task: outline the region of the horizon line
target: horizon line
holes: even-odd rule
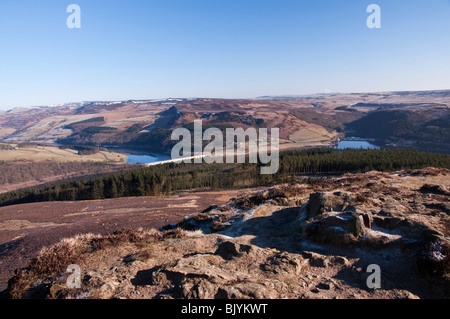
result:
[[[321,92],[305,94],[286,94],[264,95],[253,97],[227,97],[229,98],[219,97],[194,96],[190,97],[164,97],[156,98],[134,99],[129,99],[105,100],[101,99],[95,100],[86,100],[61,103],[56,103],[45,105],[39,105],[17,106],[10,108],[0,108],[0,112],[8,112],[17,109],[56,107],[66,106],[72,104],[80,104],[101,102],[110,103],[121,103],[137,101],[148,101],[150,102],[159,100],[194,99],[206,99],[229,100],[254,100],[272,98],[303,98],[315,96],[330,96],[335,95],[358,94],[375,94],[398,93],[404,93],[408,92],[412,93],[429,92],[441,92],[450,91],[450,88],[446,89],[434,89],[412,90],[369,91],[351,92]]]

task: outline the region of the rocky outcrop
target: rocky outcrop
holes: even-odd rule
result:
[[[357,238],[363,236],[365,233],[365,226],[363,216],[356,213],[343,213],[339,214],[333,215],[323,218],[320,225],[326,229],[333,229],[333,230],[351,234]]]
[[[301,270],[301,258],[293,257],[288,254],[277,253],[268,257],[268,253],[256,246],[229,241],[224,241],[218,245],[216,252],[212,254],[199,254],[180,259],[175,264],[162,267],[153,273],[151,279],[151,285],[157,286],[166,285],[174,287],[172,295],[179,298],[200,299],[226,298],[230,299],[255,298],[259,299],[276,298],[279,292],[271,288],[282,283],[263,275],[269,272],[275,274],[298,274]]]
[[[358,204],[360,193],[336,191],[334,192],[316,192],[310,194],[308,202],[300,208],[298,217],[296,221],[296,229],[309,239],[319,243],[339,246],[352,245],[367,245],[373,248],[382,248],[389,244],[425,243],[434,241],[449,242],[443,232],[437,230],[422,219],[413,218],[409,215],[404,213],[406,210],[404,205],[385,205],[381,208]],[[443,195],[442,187],[433,186],[421,187],[420,192],[424,193],[424,189],[431,191],[435,194]],[[428,207],[438,208],[445,212],[445,206],[434,204]],[[382,203],[386,200],[383,198]]]
[[[442,186],[440,185],[436,185],[424,184],[420,189],[421,192],[426,193],[436,194],[450,196],[450,191],[449,191]]]
[[[234,199],[224,206],[213,206],[192,217],[158,231],[131,230],[107,236],[89,236],[68,241],[70,254],[61,246],[43,251],[40,257],[26,269],[18,271],[16,276],[9,281],[8,293],[15,298],[188,298],[196,299],[237,298],[279,299],[284,298],[448,298],[450,278],[450,217],[446,208],[446,198],[438,188],[421,188],[424,183],[431,185],[441,184],[442,189],[448,189],[450,171],[423,174],[419,171],[387,174],[375,172],[346,176],[329,180],[318,185],[281,185],[252,192]],[[72,263],[75,259],[82,271],[82,290],[71,290],[64,287],[67,274],[61,273],[62,260]],[[376,264],[382,271],[380,290],[367,287],[368,266]]]
[[[253,247],[249,245],[237,244],[231,241],[227,241],[220,244],[219,245],[215,253],[215,254],[219,255],[224,259],[228,260],[232,260],[234,257],[238,257],[242,255],[244,253],[250,253]]]
[[[309,200],[300,210],[296,225],[298,230],[312,240],[323,243],[335,243],[337,244],[354,242],[366,234],[366,229],[371,227],[372,219],[370,213],[362,213],[356,210],[352,205],[351,194],[347,193],[338,192],[334,193],[311,193]]]
[[[307,219],[311,219],[321,215],[326,212],[325,211],[325,210],[327,202],[327,194],[323,193],[314,193],[310,195],[308,210]]]

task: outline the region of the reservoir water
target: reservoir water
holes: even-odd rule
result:
[[[145,151],[139,152],[128,150],[121,149],[121,150],[116,149],[113,151],[117,151],[127,156],[127,163],[132,164],[145,164],[163,161],[170,160],[172,156],[158,153],[145,154]],[[371,141],[357,138],[347,138],[341,141],[333,148],[340,149],[379,149],[381,148],[369,142]]]
[[[380,147],[370,143],[370,141],[362,139],[350,138],[340,141],[336,147],[334,148],[341,149],[380,149]]]
[[[142,150],[134,150],[122,148],[110,147],[108,149],[113,152],[117,152],[127,156],[126,163],[133,164],[145,164],[163,161],[170,160],[172,156],[168,155],[154,152],[149,152]]]
[[[125,162],[132,164],[145,164],[163,161],[169,160],[172,158],[168,155],[160,154],[155,153],[150,155],[140,154],[130,154],[124,153],[127,157],[127,161]]]

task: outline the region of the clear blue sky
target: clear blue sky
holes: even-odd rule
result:
[[[437,89],[450,89],[450,0],[188,0],[130,0],[126,1],[100,0],[1,0],[0,8],[0,110],[19,106],[47,105],[88,100],[116,100],[173,97],[199,97],[250,98],[263,95],[304,94],[323,92],[350,92]],[[382,12],[382,29],[368,29],[366,7],[372,3],[380,4]],[[73,2],[81,7],[81,29],[68,29],[66,8]]]

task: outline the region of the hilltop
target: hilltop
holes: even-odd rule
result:
[[[450,194],[449,169],[426,168],[419,170],[404,170],[390,173],[373,171],[326,179],[312,184],[286,184],[242,192],[224,204],[214,205],[187,218],[175,225],[168,225],[160,229],[122,229],[106,235],[87,234],[63,240],[56,245],[44,248],[28,267],[18,271],[10,281],[6,293],[8,297],[45,298],[245,298],[445,298],[450,297],[449,284],[450,221],[448,201]],[[73,263],[80,265],[82,284],[81,289],[67,289],[65,285],[67,279],[66,266]],[[367,286],[368,266],[377,264],[381,270],[381,288],[373,290]]]

